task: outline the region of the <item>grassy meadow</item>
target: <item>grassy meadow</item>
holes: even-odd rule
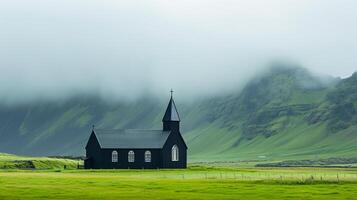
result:
[[[79,161],[71,159],[39,157],[29,157],[6,154],[0,154],[0,200],[25,199],[158,199],[277,199],[357,199],[357,169],[354,164],[340,165],[338,167],[329,165],[318,167],[253,167],[260,163],[256,161],[236,162],[209,162],[191,163],[188,169],[178,170],[161,169],[157,170],[80,170],[76,169],[78,163],[83,164]],[[289,161],[294,163],[298,161]]]
[[[0,199],[126,199],[357,199],[357,168],[251,168],[190,166],[188,169],[182,170],[13,170],[0,170]]]

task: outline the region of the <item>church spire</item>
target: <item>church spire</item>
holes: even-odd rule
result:
[[[173,99],[173,91],[171,88],[170,94],[171,92],[171,97],[168,105],[166,111],[162,120],[163,124],[163,130],[166,131],[170,131],[175,133],[179,133],[180,127],[180,119],[175,103]]]
[[[168,105],[164,116],[162,120],[163,122],[167,122],[174,121],[179,122],[180,120],[175,103],[173,99],[173,91],[171,88],[170,94],[171,92],[171,97]]]

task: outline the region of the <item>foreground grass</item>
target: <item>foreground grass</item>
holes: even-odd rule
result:
[[[249,168],[245,169],[229,168],[209,168],[197,167],[186,170],[97,170],[87,171],[83,170],[47,171],[0,171],[0,199],[357,199],[357,169],[323,169],[315,168],[263,169]]]

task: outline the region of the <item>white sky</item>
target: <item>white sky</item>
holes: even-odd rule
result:
[[[270,62],[277,59],[297,63],[315,72],[337,76],[347,77],[357,70],[357,0],[215,0],[182,0],[178,1],[158,0],[30,0],[0,0],[0,100],[7,102],[34,100],[40,98],[65,98],[70,95],[86,93],[103,95],[107,98],[119,98],[136,97],[141,94],[150,93],[157,95],[168,94],[169,89],[174,88],[180,94],[185,96],[210,94],[240,86]]]

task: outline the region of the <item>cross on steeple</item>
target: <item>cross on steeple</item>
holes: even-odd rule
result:
[[[173,96],[173,92],[174,92],[171,88],[170,92],[171,94],[171,99]]]

